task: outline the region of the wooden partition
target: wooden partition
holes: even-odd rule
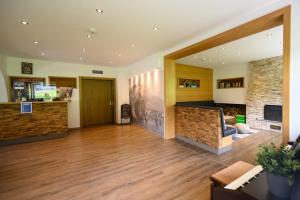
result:
[[[289,104],[290,98],[290,39],[291,7],[288,6],[271,13],[251,21],[229,30],[197,43],[177,51],[165,56],[165,63],[164,67],[165,77],[165,117],[166,121],[165,128],[165,139],[175,138],[175,114],[176,92],[176,80],[175,61],[178,59],[203,51],[217,46],[243,38],[278,26],[283,25],[283,67],[284,65],[283,74],[283,129],[283,142],[289,142],[289,112],[290,108]]]
[[[176,92],[176,102],[195,101],[209,100],[213,100],[213,70],[208,68],[199,67],[191,66],[192,65],[178,64],[177,62],[176,67],[176,79],[177,83]],[[181,78],[190,79],[194,79],[199,81],[200,83],[200,87],[196,88],[180,88],[177,80]]]

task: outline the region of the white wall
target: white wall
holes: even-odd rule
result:
[[[126,72],[122,69],[111,67],[103,67],[87,65],[60,62],[56,62],[43,60],[27,59],[12,57],[7,57],[7,76],[29,76],[27,75],[21,75],[21,62],[29,62],[33,63],[33,75],[30,76],[39,77],[45,77],[48,83],[48,76],[55,76],[76,77],[83,76],[94,77],[98,77],[117,78],[117,108],[120,108],[120,104],[127,102],[128,104],[128,94],[123,91],[128,91],[128,85],[124,84],[122,80],[127,76]],[[69,104],[68,108],[69,112],[68,119],[69,117],[69,128],[76,128],[80,126],[80,112],[79,95],[79,91],[78,87],[73,90],[72,100]],[[93,69],[103,70],[104,74],[102,75],[92,74]],[[119,109],[117,109],[117,116],[121,116],[119,115]],[[77,79],[77,86],[79,86],[79,79]],[[116,122],[120,122],[119,117],[118,117]]]
[[[7,94],[8,94],[7,91],[7,86],[6,82],[7,84],[6,67],[6,57],[5,57],[1,55],[0,56],[0,102],[6,102],[8,101]]]
[[[292,22],[291,31],[291,53],[290,84],[290,134],[291,138],[289,139],[294,140],[300,133],[300,125],[299,121],[300,107],[300,83],[299,85],[300,77],[300,36],[299,38],[300,32],[300,1],[298,0],[293,0],[291,1],[292,5],[292,14],[291,18]]]
[[[248,63],[244,63],[237,66],[231,66],[217,67],[213,69],[213,91],[214,99],[216,103],[222,103],[241,104],[246,104],[247,91],[248,87],[249,75],[249,65]],[[244,77],[244,88],[219,89],[217,89],[217,80],[220,79],[232,78],[236,78],[239,77]]]
[[[164,56],[162,52],[158,52],[154,54],[146,57],[143,59],[132,64],[128,66],[128,75],[130,76],[140,74],[153,69],[162,69],[163,71],[164,63]]]

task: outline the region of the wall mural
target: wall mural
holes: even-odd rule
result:
[[[132,109],[133,122],[143,126],[146,128],[163,135],[164,131],[164,103],[163,99],[164,95],[163,78],[163,71],[156,69],[151,71],[150,71],[131,78],[129,79],[130,93],[129,91],[130,102]]]

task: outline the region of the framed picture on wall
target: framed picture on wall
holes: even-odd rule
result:
[[[33,74],[33,64],[31,63],[23,62],[21,63],[22,71],[21,69],[22,73],[23,74]]]

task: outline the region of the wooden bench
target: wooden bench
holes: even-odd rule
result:
[[[235,163],[216,173],[212,175],[211,174],[210,180],[212,181],[211,186],[211,199],[213,199],[213,191],[214,187],[224,187],[247,172],[255,167],[254,165],[241,161],[239,161]]]

